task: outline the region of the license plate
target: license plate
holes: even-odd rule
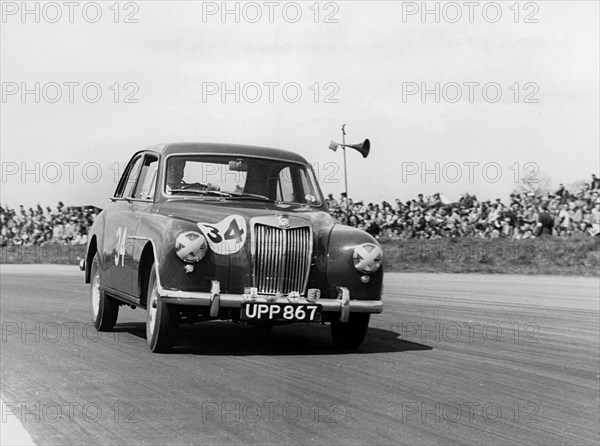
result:
[[[312,322],[320,320],[320,305],[312,304],[279,304],[257,303],[244,303],[241,309],[241,320],[268,320],[298,322]]]

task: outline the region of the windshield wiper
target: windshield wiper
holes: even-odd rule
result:
[[[179,189],[173,189],[169,192],[174,193],[192,193],[200,195],[208,195],[217,196],[229,197],[233,196],[229,193],[219,191],[211,190],[204,190],[189,188],[181,188]]]
[[[276,202],[275,201],[265,196],[256,194],[246,193],[244,193],[241,195],[232,194],[229,198],[230,199],[236,200],[257,201],[264,201],[272,203]]]

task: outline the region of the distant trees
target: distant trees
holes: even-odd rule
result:
[[[541,196],[548,193],[554,192],[551,188],[551,178],[539,171],[532,175],[528,175],[521,177],[519,183],[514,187],[513,193],[524,194],[532,193],[537,196]]]

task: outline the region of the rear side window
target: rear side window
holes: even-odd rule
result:
[[[115,194],[115,198],[130,198],[137,179],[139,174],[142,160],[142,156],[138,155],[137,157],[130,162],[120,181]]]

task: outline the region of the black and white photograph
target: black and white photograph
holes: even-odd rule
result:
[[[0,1],[0,445],[598,445],[600,441],[600,1],[594,0],[402,1],[398,0],[218,1],[182,0]]]

